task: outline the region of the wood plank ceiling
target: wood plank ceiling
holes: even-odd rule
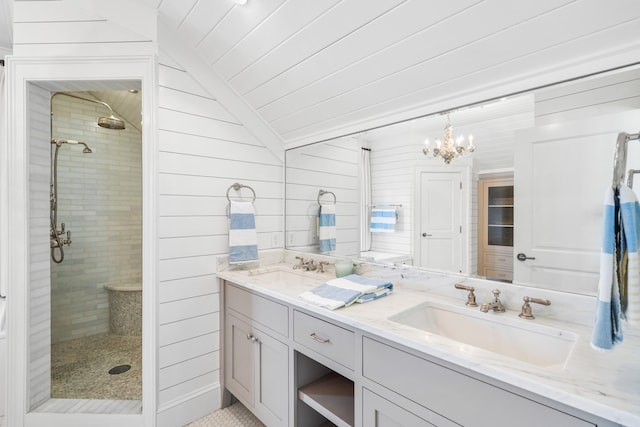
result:
[[[614,50],[631,51],[640,47],[640,3],[636,0],[541,0],[526,2],[507,0],[250,0],[243,6],[231,0],[142,0],[158,10],[159,16],[220,76],[264,118],[289,146],[363,129],[359,126],[411,114],[422,107],[425,112],[432,106],[455,103],[461,96],[525,79]]]

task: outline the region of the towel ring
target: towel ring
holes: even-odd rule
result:
[[[238,191],[242,188],[248,188],[252,193],[253,198],[252,203],[255,202],[256,198],[256,194],[252,187],[246,185],[238,184],[240,183],[235,183],[229,187],[227,191],[226,196],[229,202],[231,202],[230,195],[229,197],[229,193],[233,188],[233,190]]]
[[[321,189],[318,194],[317,199],[318,204],[321,205],[320,199],[321,197],[322,196],[326,194],[331,194],[333,197],[333,204],[335,204],[337,200],[335,195],[334,193],[330,191],[326,191]]]

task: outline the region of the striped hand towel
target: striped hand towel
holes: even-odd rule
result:
[[[336,223],[335,204],[329,204],[327,205],[320,205],[318,212],[318,231],[320,250],[321,253],[325,253],[335,251],[336,247]]]
[[[397,208],[373,208],[371,211],[370,227],[370,231],[378,233],[383,232],[395,232],[395,225],[397,221]]]
[[[619,277],[624,277],[626,280],[620,282],[620,293],[622,312],[629,324],[635,325],[640,324],[640,221],[640,205],[634,192],[626,186],[622,185],[620,189],[620,201],[621,227],[624,238],[624,249],[622,261],[623,265],[618,267],[627,273]]]
[[[255,222],[254,207],[251,202],[239,201],[231,200],[229,210],[229,263],[233,264],[257,261],[258,257],[257,236]]]
[[[357,302],[363,303],[377,299],[387,295],[393,291],[393,284],[384,280],[367,278],[356,274],[352,274],[344,277],[330,280],[300,295],[300,297],[306,301],[319,306],[333,310],[341,307],[345,307]]]
[[[619,189],[608,188],[605,197],[603,241],[600,259],[600,272],[594,329],[592,333],[591,344],[594,349],[603,350],[611,350],[615,344],[623,341],[622,318],[626,318],[630,324],[637,324],[640,319],[640,260],[639,251],[640,229],[640,207],[634,192],[623,184]]]

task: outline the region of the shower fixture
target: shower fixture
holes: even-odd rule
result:
[[[86,143],[75,140],[56,139],[52,139],[50,144],[55,145],[55,150],[53,158],[52,177],[52,181],[50,185],[50,238],[51,258],[56,263],[61,263],[64,259],[64,252],[63,245],[71,245],[71,232],[65,229],[65,223],[61,223],[60,229],[58,229],[57,218],[58,186],[57,171],[59,150],[63,144],[81,145],[84,147],[82,153],[89,154],[94,152]],[[59,256],[56,256],[56,250],[58,250]]]
[[[110,105],[105,102],[97,100],[82,97],[68,93],[64,92],[56,92],[51,96],[52,100],[55,95],[63,95],[74,98],[86,101],[100,104],[106,107],[110,112],[110,117],[99,117],[97,122],[98,126],[109,129],[120,130],[125,129],[125,125],[124,120],[115,116],[113,110]]]

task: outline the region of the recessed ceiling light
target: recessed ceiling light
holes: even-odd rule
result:
[[[245,5],[247,2],[247,0],[235,0],[235,2],[239,5]]]

